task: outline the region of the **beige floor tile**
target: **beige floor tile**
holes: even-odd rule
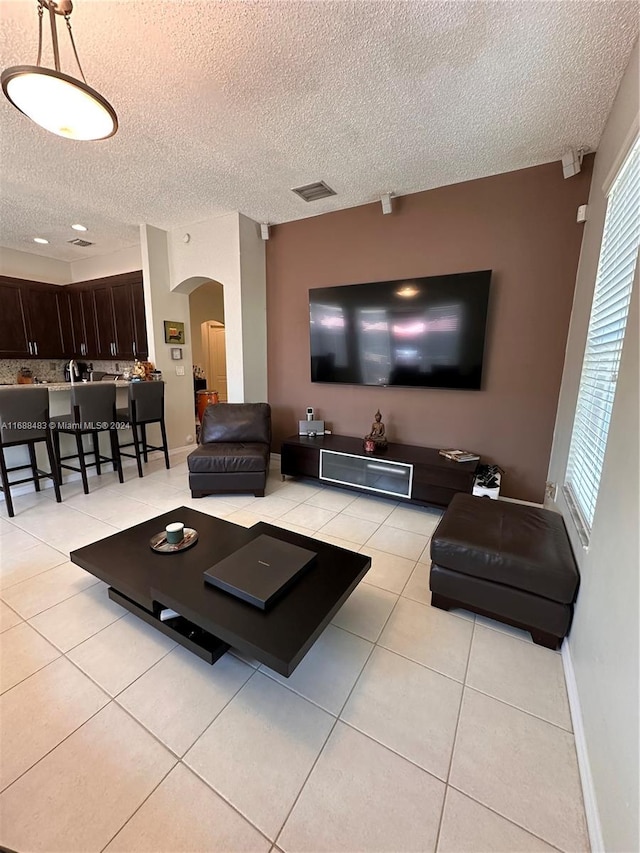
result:
[[[301,481],[287,479],[278,490],[278,496],[285,499],[295,501],[299,503],[307,500],[322,491],[322,487],[312,483]]]
[[[356,493],[330,488],[326,488],[306,500],[306,503],[315,506],[335,512],[339,512],[343,510],[357,498]]]
[[[258,515],[265,518],[279,518],[297,507],[299,503],[281,498],[276,492],[261,498],[256,498],[245,507],[247,511]]]
[[[66,554],[73,550],[117,532],[115,527],[93,518],[70,507],[46,500],[47,512],[43,511],[41,506],[24,514],[20,519],[20,527],[30,532],[44,540],[52,547],[61,551]]]
[[[366,544],[360,547],[360,553],[371,557],[372,564],[364,579],[367,583],[397,594],[401,593],[416,564],[411,560],[386,552],[377,550]]]
[[[147,625],[131,613],[102,630],[68,652],[68,657],[111,695],[114,697],[168,653],[177,644],[152,627]]]
[[[467,677],[467,685],[538,716],[571,731],[571,720],[561,656],[550,650],[477,625],[474,633]]]
[[[313,530],[283,519],[283,518],[273,519],[272,524],[277,527],[281,527],[311,538],[315,538],[315,532]]]
[[[429,588],[429,568],[418,561],[402,592],[402,596],[430,606],[431,598],[431,592]]]
[[[213,667],[179,645],[119,695],[117,701],[167,746],[180,756],[184,754],[252,674],[254,670],[231,655],[224,655]]]
[[[23,582],[67,561],[68,556],[44,543],[35,542],[33,545],[29,545],[10,554],[0,553],[0,589],[4,590],[12,585]],[[13,539],[13,534],[2,539]]]
[[[175,767],[113,840],[105,849],[109,853],[175,853],[180,850],[195,853],[267,853],[271,848],[270,842],[245,820],[216,793],[182,764]]]
[[[149,505],[122,494],[118,495],[115,489],[102,489],[86,495],[81,491],[68,499],[65,495],[65,504],[85,513],[108,523],[114,523],[123,518],[143,511]]]
[[[244,527],[251,527],[258,523],[262,520],[259,516],[244,509],[237,509],[232,513],[224,518],[231,523],[240,525]]]
[[[533,643],[533,642],[530,632],[526,631],[487,617],[480,615],[476,615],[476,621],[478,624],[491,629],[520,639],[528,643]]]
[[[303,503],[298,505],[281,517],[281,521],[290,522],[308,528],[315,531],[323,527],[336,515],[336,511],[332,511],[307,503]]]
[[[462,685],[420,665],[377,646],[369,660],[340,716],[343,720],[441,779],[446,780],[451,758],[462,692]]]
[[[363,495],[357,498],[345,508],[344,512],[349,515],[357,517],[380,524],[384,522],[398,504],[390,499],[376,498]]]
[[[438,853],[479,853],[479,851],[492,851],[492,853],[554,853],[555,849],[533,835],[450,787],[447,791],[443,816],[438,845]]]
[[[239,509],[237,507],[223,500],[219,500],[214,496],[207,496],[204,498],[194,499],[193,506],[196,510],[209,515],[220,518],[227,518]]]
[[[0,518],[0,538],[9,533],[16,531],[16,529],[9,521],[4,519],[5,518]]]
[[[379,640],[380,645],[459,681],[464,680],[474,625],[470,621],[401,597]]]
[[[425,564],[418,562],[407,583],[402,592],[402,597],[417,601],[426,605],[431,606],[431,592],[429,588],[429,575],[430,569]],[[471,621],[475,621],[476,617],[472,612],[460,608],[456,608],[446,612],[453,614]]]
[[[360,583],[338,612],[331,622],[335,625],[372,642],[376,642],[392,610],[398,599],[397,595],[365,583]]]
[[[391,526],[397,528],[410,532],[421,534],[430,537],[437,526],[442,516],[442,511],[428,508],[416,507],[398,506],[388,517],[385,521],[385,525]]]
[[[335,716],[339,713],[359,675],[372,649],[371,643],[329,624],[291,676],[287,678],[263,666],[259,669],[290,689],[319,705]]]
[[[43,638],[26,623],[22,623],[4,632],[0,644],[0,694],[9,689],[51,662],[59,656],[60,652]]]
[[[109,697],[70,662],[60,657],[0,696],[0,717],[3,729],[2,746],[2,760],[0,764],[0,789],[4,789],[109,702]]]
[[[39,539],[24,531],[21,527],[16,524],[14,518],[14,523],[5,522],[5,526],[3,529],[3,534],[0,538],[0,557],[3,562],[14,556],[19,555],[28,549],[36,546],[42,544]]]
[[[364,544],[373,534],[378,527],[378,523],[342,513],[333,518],[322,528],[322,532],[360,545]]]
[[[349,551],[356,552],[359,550],[360,546],[356,543],[325,533],[321,530],[313,533],[313,538],[327,543],[332,544]]]
[[[427,537],[421,534],[411,532],[388,526],[383,524],[365,543],[370,547],[416,561],[427,541]]]
[[[98,583],[98,579],[78,566],[70,562],[65,562],[58,566],[29,579],[3,590],[2,595],[4,601],[20,614],[23,618],[27,619],[57,604]]]
[[[473,690],[465,689],[450,777],[450,784],[556,847],[569,852],[588,850],[584,811],[573,735],[549,723]]]
[[[339,721],[327,743],[277,841],[283,851],[301,853],[353,853],[359,851],[391,853],[434,850],[445,788],[444,784],[419,768]]]
[[[109,517],[108,522],[119,530],[124,530],[152,519],[156,517],[160,514],[160,510],[156,507],[136,501],[138,506],[134,509],[129,508],[126,514],[116,513]]]
[[[30,619],[30,624],[58,648],[62,651],[66,652],[83,642],[109,625],[126,615],[127,611],[109,599],[106,584],[98,582],[83,591],[40,613]]]
[[[330,715],[258,672],[252,677],[228,706],[216,719],[185,756],[183,761],[233,805],[272,840],[281,827],[328,735],[334,720]]]
[[[0,633],[1,633],[19,624],[23,621],[19,615],[0,600]]]
[[[255,501],[255,495],[252,493],[240,494],[226,494],[222,494],[217,496],[207,496],[204,498],[197,500],[204,502],[216,501],[235,507],[236,510],[244,508]]]
[[[3,843],[14,850],[61,851],[68,853],[85,853],[102,849],[148,796],[175,763],[175,758],[125,712],[110,703],[0,795],[0,808],[3,818]]]

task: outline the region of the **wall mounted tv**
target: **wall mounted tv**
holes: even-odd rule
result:
[[[309,291],[310,317],[311,378],[313,382],[457,389],[480,389],[491,270],[313,289]]]

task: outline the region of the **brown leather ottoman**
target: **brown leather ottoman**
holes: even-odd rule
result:
[[[446,610],[458,606],[531,632],[533,642],[553,649],[559,648],[570,626],[579,583],[579,575],[562,516],[544,509],[458,493],[453,498],[432,537],[430,582],[432,605]]]

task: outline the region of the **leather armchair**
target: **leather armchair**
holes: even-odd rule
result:
[[[187,456],[191,494],[195,499],[209,494],[240,493],[253,492],[256,497],[263,497],[269,466],[271,435],[271,411],[268,403],[229,404],[211,404],[206,408],[202,421],[199,446]]]

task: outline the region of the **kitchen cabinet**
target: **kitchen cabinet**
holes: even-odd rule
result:
[[[63,330],[58,299],[59,286],[0,277],[0,316],[5,327],[4,331],[0,338],[0,356],[8,358],[59,358],[64,356]]]
[[[0,357],[25,359],[40,358],[88,358],[104,360],[148,358],[148,350],[142,276],[141,270],[92,281],[82,282],[64,286],[29,281],[0,276],[0,317],[5,328],[0,338]]]
[[[146,358],[148,354],[142,278],[140,271],[111,277],[94,284],[91,288],[95,302],[96,332],[96,353],[88,353],[102,359],[119,358],[125,359]]]
[[[22,294],[21,282],[5,277],[0,277],[0,319],[2,331],[0,335],[0,358],[29,358],[33,357],[29,347],[30,340],[27,331]]]

